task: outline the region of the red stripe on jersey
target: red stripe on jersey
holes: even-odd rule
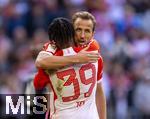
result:
[[[101,80],[102,76],[103,64],[103,60],[101,56],[98,61],[98,68],[97,81]]]

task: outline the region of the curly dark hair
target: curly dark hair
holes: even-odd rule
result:
[[[74,30],[73,25],[68,19],[60,17],[61,18],[56,18],[49,24],[48,28],[48,32],[49,40],[53,42],[55,42],[56,47],[60,49],[62,49],[72,46],[74,46],[75,43],[74,42],[75,31]]]

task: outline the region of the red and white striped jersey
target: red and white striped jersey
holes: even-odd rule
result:
[[[96,62],[95,63],[77,64],[71,65],[64,68],[60,69],[54,73],[51,73],[46,77],[45,82],[40,85],[35,83],[37,80],[34,83],[36,88],[45,86],[49,82],[52,90],[50,96],[50,103],[49,118],[52,119],[79,119],[77,118],[84,119],[99,119],[98,113],[97,111],[95,99],[97,83],[99,82],[102,76],[102,66],[103,68],[102,58],[101,58]],[[82,49],[76,48],[72,48],[72,47],[61,50],[59,50],[52,48],[51,44],[47,44],[44,51],[41,52],[44,53],[51,55],[65,56],[74,55]],[[86,51],[91,51],[98,52],[99,48],[97,44],[93,39],[89,45],[89,47]]]

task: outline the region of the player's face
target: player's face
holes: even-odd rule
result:
[[[75,42],[76,42],[78,46],[84,46],[88,44],[93,37],[94,32],[93,31],[93,24],[92,20],[87,20],[79,18],[78,17],[74,23],[75,33]]]

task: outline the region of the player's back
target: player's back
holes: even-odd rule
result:
[[[98,61],[94,63],[80,64],[78,64],[60,69],[56,72],[53,74],[49,74],[49,77],[52,90],[53,90],[50,96],[50,118],[53,119],[79,119],[77,118],[84,119],[99,119],[98,116],[95,100],[96,87],[97,83]],[[76,50],[71,47],[66,49],[65,49],[57,54],[65,56],[77,54]]]

